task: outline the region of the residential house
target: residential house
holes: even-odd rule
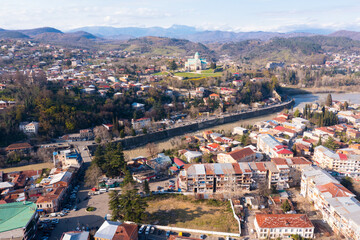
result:
[[[142,130],[144,128],[148,129],[151,128],[151,119],[149,118],[141,118],[139,119],[133,119],[131,120],[132,126],[135,130]]]
[[[184,155],[186,159],[189,163],[194,162],[196,160],[201,159],[203,154],[201,152],[195,151],[187,151]]]
[[[244,162],[248,162],[255,161],[256,159],[256,152],[251,149],[246,147],[246,148],[241,149],[237,149],[231,152],[227,153],[219,153],[217,156],[217,162],[222,163],[229,163]]]
[[[66,187],[58,187],[49,192],[45,193],[45,195],[41,196],[36,200],[36,204],[39,212],[43,212],[44,214],[49,213],[56,212],[60,210],[60,206],[61,202],[63,199],[66,191]]]
[[[132,224],[119,222],[105,221],[100,227],[95,234],[94,237],[95,240],[138,240],[138,228],[137,224]]]
[[[39,123],[37,122],[23,122],[19,124],[20,131],[21,131],[25,133],[26,134],[32,134],[36,135],[38,132],[39,127]]]
[[[90,236],[89,232],[85,231],[70,231],[68,232],[64,232],[60,240],[90,240]]]

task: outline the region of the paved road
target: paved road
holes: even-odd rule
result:
[[[108,197],[108,193],[104,193],[99,195],[94,195],[89,199],[81,202],[76,205],[80,209],[77,211],[71,210],[67,216],[61,217],[59,219],[59,223],[53,231],[50,239],[59,240],[63,232],[76,230],[77,227],[87,227],[91,228],[100,227],[104,220],[105,215],[109,213],[108,203],[109,199]],[[78,194],[78,199],[82,200],[87,197],[88,190],[82,187]],[[91,206],[96,207],[95,211],[90,213],[85,211],[87,206]]]

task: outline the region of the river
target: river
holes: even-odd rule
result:
[[[329,93],[320,93],[318,94],[308,94],[294,95],[293,98],[295,99],[295,103],[294,107],[302,108],[308,103],[312,103],[316,102],[320,103],[324,103],[328,94]],[[360,104],[360,93],[331,93],[332,98],[333,100],[342,101],[348,101],[348,103],[359,104]]]

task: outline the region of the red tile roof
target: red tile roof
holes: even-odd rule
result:
[[[16,150],[25,149],[29,149],[33,147],[28,143],[16,143],[14,144],[9,145],[6,149],[6,151]]]
[[[236,161],[237,161],[241,160],[246,157],[252,155],[256,153],[250,148],[244,148],[242,149],[238,149],[231,152],[228,154]]]
[[[276,153],[281,154],[293,154],[293,152],[289,150],[285,149],[279,151]]]
[[[284,227],[293,228],[309,228],[314,227],[312,223],[309,219],[305,214],[256,214],[255,218],[260,228],[280,228]]]
[[[330,183],[326,184],[318,186],[318,188],[322,193],[327,192],[331,194],[333,198],[336,197],[345,197],[354,194],[351,192],[346,188],[343,185],[335,183]]]

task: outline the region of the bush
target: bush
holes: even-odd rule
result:
[[[91,212],[95,211],[96,209],[97,208],[93,207],[90,206],[86,208],[86,211]]]

